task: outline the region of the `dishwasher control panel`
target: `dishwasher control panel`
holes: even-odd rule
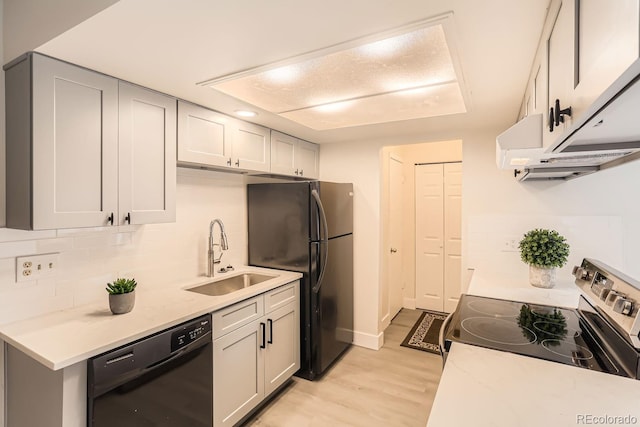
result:
[[[174,330],[171,335],[171,351],[172,353],[188,345],[204,336],[212,331],[211,324],[211,317],[207,315],[186,324],[182,325]]]

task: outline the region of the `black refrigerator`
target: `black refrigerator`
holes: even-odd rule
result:
[[[348,184],[313,181],[252,184],[247,185],[248,201],[248,235],[249,265],[294,271],[302,273],[300,294],[301,368],[296,375],[311,380],[320,375],[350,346],[353,340],[353,184]]]

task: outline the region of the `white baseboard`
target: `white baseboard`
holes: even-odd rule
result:
[[[405,308],[412,309],[416,309],[416,302],[415,298],[405,298],[407,297],[403,298],[403,307]]]
[[[353,344],[362,347],[375,350],[379,350],[382,346],[384,341],[384,334],[385,333],[381,332],[377,335],[354,331]]]

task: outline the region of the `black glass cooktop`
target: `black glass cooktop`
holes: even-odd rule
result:
[[[584,320],[580,318],[577,310],[467,295],[462,295],[445,336],[445,340],[464,343],[562,363],[592,370],[626,376],[627,375],[602,348]]]

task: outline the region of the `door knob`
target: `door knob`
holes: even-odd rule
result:
[[[396,253],[397,251],[397,249],[392,247],[390,250],[391,253]]]

